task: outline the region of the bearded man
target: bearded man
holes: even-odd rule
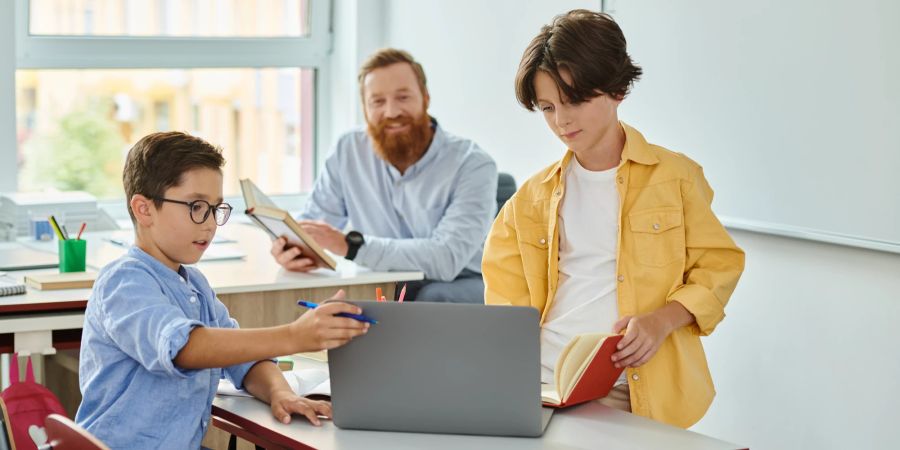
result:
[[[384,49],[375,53],[363,64],[358,77],[367,126],[344,134],[328,158],[300,217],[302,227],[327,250],[378,271],[401,270],[423,272],[426,280],[409,284],[405,300],[483,303],[484,286],[481,274],[483,244],[496,212],[497,169],[493,159],[472,141],[446,132],[427,112],[430,100],[423,68],[404,50]],[[315,262],[296,247],[286,245],[284,238],[273,241],[272,255],[286,270],[307,271],[316,268]]]

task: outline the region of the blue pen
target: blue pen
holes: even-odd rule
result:
[[[363,315],[358,314],[346,313],[337,313],[336,316],[343,317],[351,318],[355,320],[372,324],[377,324],[377,321]],[[300,300],[298,300],[297,304],[306,308],[313,309],[319,306],[317,303]]]

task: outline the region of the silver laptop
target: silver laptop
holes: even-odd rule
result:
[[[539,314],[536,308],[415,302],[400,303],[390,302],[349,301],[363,309],[365,315],[378,321],[366,334],[328,353],[334,422],[340,428],[416,432],[508,436],[541,436],[550,419],[553,409],[542,408],[540,390]]]

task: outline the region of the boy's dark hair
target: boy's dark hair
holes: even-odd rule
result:
[[[130,205],[131,198],[136,194],[140,194],[154,201],[157,208],[163,203],[160,199],[168,188],[179,185],[183,174],[188,171],[200,168],[207,168],[220,171],[225,162],[220,149],[200,138],[180,132],[158,132],[143,137],[129,150],[123,171],[123,181],[129,215],[134,223],[135,217]]]
[[[516,75],[515,86],[517,100],[528,110],[534,111],[537,104],[534,82],[535,73],[540,69],[552,77],[567,100],[573,103],[579,103],[605,93],[616,98],[624,98],[642,73],[641,68],[634,64],[626,50],[626,40],[620,28],[609,15],[581,9],[556,16],[550,25],[545,25],[525,50]],[[571,75],[572,85],[565,83],[558,72],[563,68]]]
[[[416,77],[423,96],[428,94],[425,73],[422,65],[413,58],[411,54],[403,50],[391,48],[383,48],[368,57],[361,67],[358,76],[361,97],[364,97],[364,79],[368,74],[376,69],[389,66],[398,63],[407,63],[411,66]]]

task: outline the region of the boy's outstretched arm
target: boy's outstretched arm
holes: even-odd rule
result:
[[[291,354],[339,347],[355,337],[367,332],[369,325],[350,318],[334,316],[340,312],[361,314],[361,308],[346,303],[332,302],[308,311],[290,324],[274,327],[251,329],[241,329],[196,327],[191,331],[188,341],[175,357],[174,362],[177,366],[186,369],[219,368]],[[340,290],[331,300],[344,300],[344,293]]]

